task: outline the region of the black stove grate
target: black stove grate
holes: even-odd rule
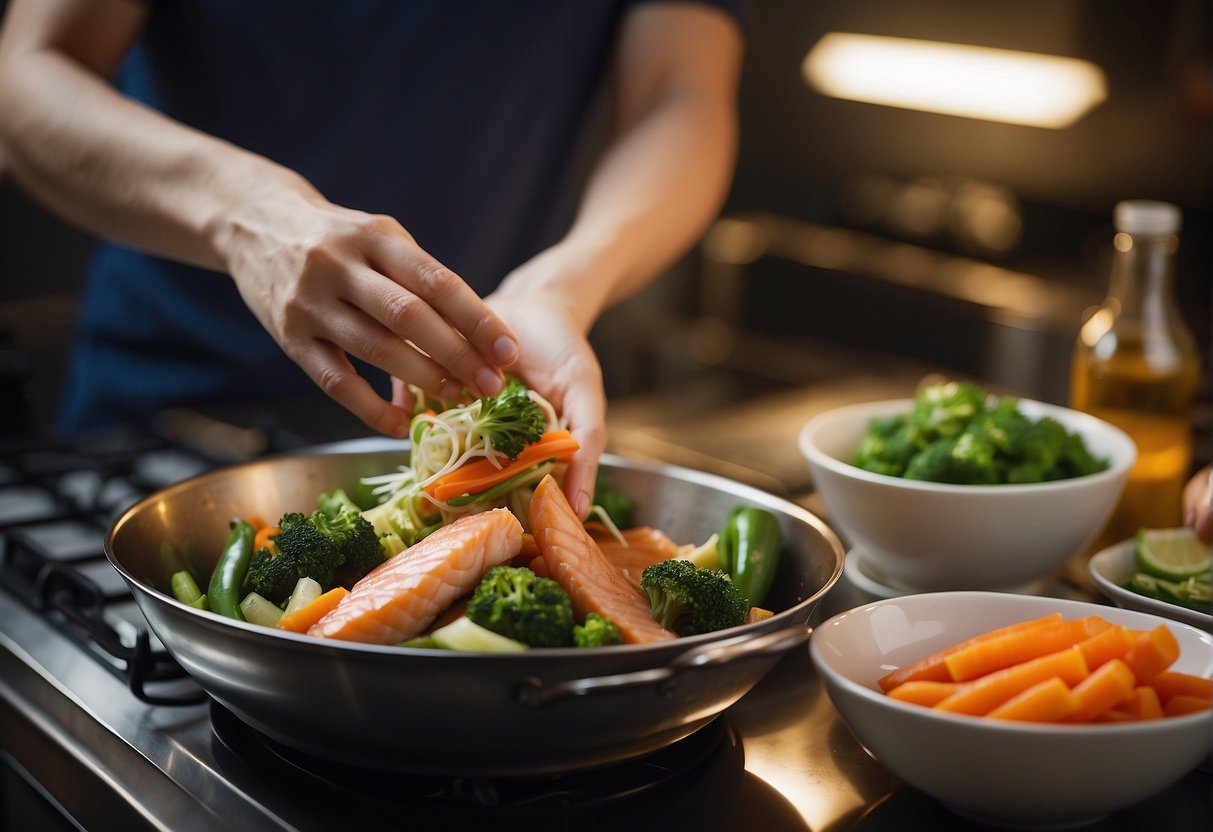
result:
[[[187,677],[149,629],[126,584],[104,555],[103,542],[109,526],[131,505],[152,492],[227,462],[151,429],[121,428],[71,442],[51,440],[7,440],[0,444],[0,586],[46,618],[110,670],[125,680],[138,698],[153,704],[195,704],[205,698],[193,683],[179,684]]]

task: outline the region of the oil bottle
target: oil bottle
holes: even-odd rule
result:
[[[1140,527],[1163,528],[1181,524],[1181,492],[1192,465],[1192,424],[1200,367],[1195,341],[1177,305],[1174,283],[1181,219],[1180,209],[1168,203],[1136,200],[1120,202],[1115,207],[1112,269],[1108,294],[1104,302],[1083,324],[1072,355],[1070,405],[1119,426],[1135,440],[1139,454],[1115,510],[1089,552],[1134,536]]]

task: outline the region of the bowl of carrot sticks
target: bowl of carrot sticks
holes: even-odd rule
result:
[[[835,616],[814,631],[809,651],[833,704],[856,737],[890,772],[964,816],[996,825],[1041,828],[1083,824],[1154,796],[1182,779],[1213,752],[1213,635],[1182,623],[1141,612],[1072,600],[990,592],[946,592],[904,596],[866,605]]]

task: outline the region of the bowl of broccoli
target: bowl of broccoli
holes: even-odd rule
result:
[[[914,397],[842,406],[813,417],[801,430],[798,442],[834,527],[888,586],[910,591],[1005,589],[1022,586],[1059,568],[1095,536],[1113,508],[1136,456],[1136,446],[1123,431],[1088,414],[1028,399],[992,396],[975,384],[949,381],[923,385]]]

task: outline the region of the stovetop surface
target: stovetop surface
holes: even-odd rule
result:
[[[111,437],[84,450],[56,443],[0,449],[0,756],[83,827],[168,830],[343,829],[623,829],[905,830],[975,828],[932,799],[896,781],[860,747],[831,706],[803,648],[787,655],[755,689],[706,728],[659,754],[615,768],[536,781],[408,777],[352,770],[300,758],[256,734],[204,696],[163,651],[100,548],[107,525],[134,499],[183,477],[247,456],[298,448],[294,438],[271,440],[205,423],[222,434],[219,442],[182,443],[179,431],[163,429]],[[1090,829],[1208,829],[1211,775],[1199,769],[1166,793],[1101,821]],[[815,615],[816,622],[870,599],[844,579],[824,598]],[[383,440],[372,439],[343,449],[380,447]]]

